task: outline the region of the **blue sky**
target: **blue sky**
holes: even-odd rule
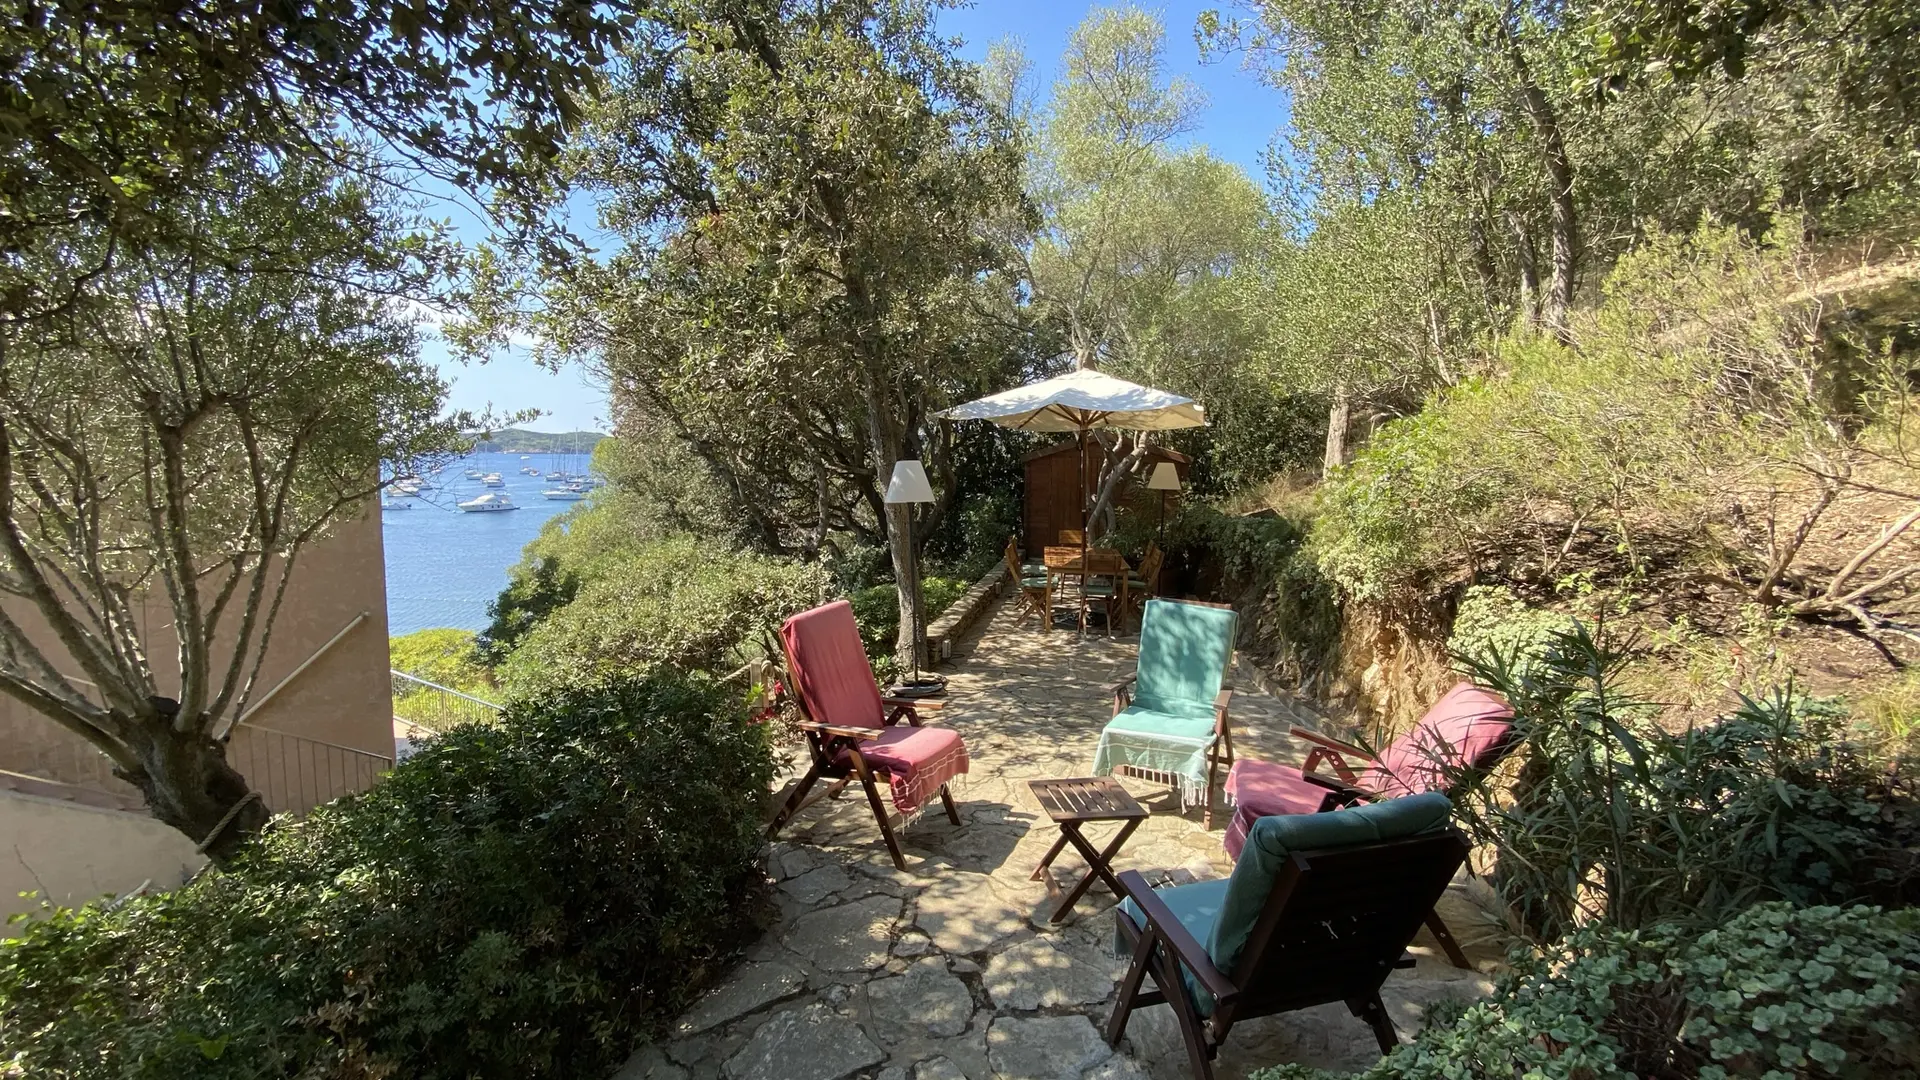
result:
[[[1187,77],[1207,95],[1199,127],[1187,140],[1241,166],[1257,179],[1263,176],[1262,154],[1286,118],[1285,97],[1242,71],[1233,58],[1202,65],[1192,31],[1199,14],[1209,8],[1232,9],[1232,0],[1142,6],[1159,14],[1167,28],[1167,57],[1170,74]],[[422,351],[453,384],[449,402],[454,408],[512,410],[535,407],[547,414],[525,426],[547,431],[604,429],[608,413],[605,392],[577,367],[554,373],[538,368],[523,349],[505,350],[484,364],[464,365],[450,359],[442,342],[429,338]],[[1016,39],[1032,62],[1042,92],[1058,77],[1060,56],[1072,31],[1097,4],[1054,0],[981,0],[970,7],[942,11],[938,25],[946,36],[964,39],[961,55],[978,61],[994,42]],[[484,239],[477,220],[470,211],[451,205],[444,211],[469,240]]]

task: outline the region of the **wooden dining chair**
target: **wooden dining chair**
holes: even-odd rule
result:
[[[1102,611],[1110,639],[1116,634],[1116,622],[1124,620],[1127,597],[1127,577],[1129,569],[1122,555],[1114,549],[1093,549],[1088,552],[1083,577],[1080,611],[1081,630],[1085,633],[1090,612],[1097,605]]]
[[[1143,611],[1145,602],[1158,594],[1158,579],[1164,556],[1156,544],[1150,544],[1137,571],[1129,576],[1127,591],[1127,605],[1129,616],[1135,611]]]
[[[1051,630],[1051,578],[1043,569],[1039,574],[1029,573],[1020,561],[1016,541],[1010,537],[1004,554],[1009,580],[1015,583],[1020,595],[1021,609],[1020,619],[1023,623],[1028,614],[1038,616],[1041,632]]]

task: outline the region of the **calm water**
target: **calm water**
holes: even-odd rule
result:
[[[586,456],[534,454],[522,461],[519,454],[480,453],[448,466],[412,504],[412,510],[382,510],[390,633],[400,635],[427,628],[448,627],[479,631],[489,623],[485,608],[508,583],[508,570],[520,559],[523,546],[538,535],[544,523],[578,503],[543,499],[540,491],[553,485],[543,475],[561,467],[572,473],[586,470]],[[488,491],[480,481],[464,478],[468,468],[501,473],[506,491],[521,509],[495,513],[462,513],[454,505]],[[522,466],[538,467],[541,478],[519,473]]]

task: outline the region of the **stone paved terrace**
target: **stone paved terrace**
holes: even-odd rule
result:
[[[674,1038],[636,1053],[614,1080],[1144,1080],[1175,1080],[1189,1074],[1171,1010],[1161,1005],[1135,1013],[1118,1053],[1100,1038],[1125,964],[1111,955],[1114,899],[1096,884],[1064,925],[1051,928],[1045,887],[1028,876],[1058,833],[1033,800],[1026,780],[1085,775],[1110,705],[1105,689],[1133,668],[1137,642],[1018,627],[1012,605],[1001,605],[949,666],[950,690],[936,721],[960,729],[970,749],[971,772],[954,791],[964,825],[954,828],[934,805],[900,833],[910,869],[896,871],[856,785],[803,811],[772,846],[767,871],[778,883],[781,920],[731,976],[679,1022]],[[1356,1070],[1378,1059],[1370,1029],[1337,1004],[1239,1024],[1215,1066],[1222,1080],[1282,1061]],[[1230,873],[1221,843],[1223,821],[1205,831],[1198,808],[1183,813],[1166,788],[1127,779],[1127,785],[1154,813],[1115,859],[1116,868],[1165,873],[1177,882]],[[1403,1039],[1419,1029],[1425,1007],[1439,999],[1476,997],[1492,988],[1485,975],[1451,968],[1424,934],[1415,944],[1418,966],[1392,975],[1383,995]],[[1313,712],[1237,679],[1232,715],[1237,754],[1298,763],[1301,754],[1285,735],[1290,724],[1317,722]],[[1489,970],[1498,954],[1491,922],[1463,878],[1443,901],[1442,914],[1479,966]],[[1076,878],[1085,866],[1069,848],[1053,871]],[[1116,826],[1092,826],[1089,836],[1101,846]]]

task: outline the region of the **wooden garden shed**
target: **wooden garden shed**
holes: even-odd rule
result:
[[[1031,557],[1046,546],[1056,543],[1061,530],[1081,528],[1082,514],[1076,492],[1083,479],[1075,463],[1076,440],[1070,438],[1027,454],[1024,459],[1024,491],[1022,547]],[[1154,495],[1145,489],[1145,478],[1160,461],[1174,463],[1184,489],[1188,482],[1191,462],[1188,456],[1157,444],[1148,450],[1145,466],[1119,498],[1122,503],[1155,509]],[[1103,472],[1108,451],[1092,438],[1086,440],[1085,483],[1094,491]],[[1177,504],[1177,492],[1169,502],[1169,508]]]

